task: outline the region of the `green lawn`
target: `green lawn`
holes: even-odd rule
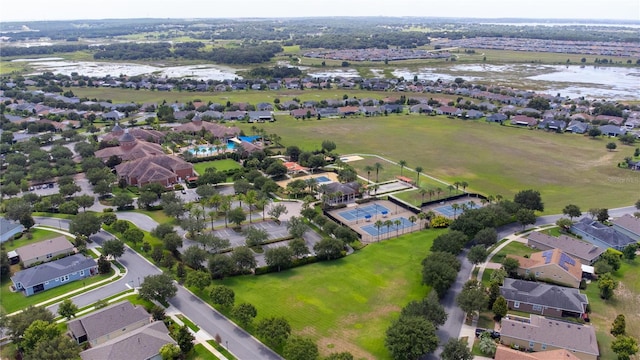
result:
[[[65,235],[56,232],[43,229],[31,229],[30,232],[32,234],[32,238],[30,239],[24,234],[20,239],[16,240],[10,240],[2,244],[2,248],[8,251],[14,250],[22,246],[57,237]]]
[[[193,349],[186,358],[188,360],[216,360],[218,359],[215,355],[210,352],[201,344],[196,344]]]
[[[294,334],[309,336],[316,341],[322,354],[326,355],[331,352],[350,351],[356,358],[389,359],[390,355],[384,347],[384,332],[393,319],[397,318],[399,311],[408,301],[425,297],[429,289],[421,284],[421,260],[426,256],[434,238],[444,231],[432,230],[406,235],[399,238],[370,245],[352,255],[335,261],[318,263],[273,274],[229,278],[215,284],[229,285],[235,292],[236,303],[249,302],[258,308],[258,319],[271,316],[283,316],[291,323]],[[195,293],[208,300],[207,290]]]
[[[209,161],[204,162],[194,163],[194,170],[199,174],[203,174],[207,168],[214,167],[218,171],[222,171],[234,169],[238,169],[242,167],[239,163],[231,159],[225,159],[221,160]]]
[[[514,255],[521,256],[529,255],[535,251],[524,244],[516,241],[513,241],[507,245],[498,252],[498,253],[494,255],[491,261],[497,263],[502,263],[508,254]]]
[[[618,358],[610,349],[610,345],[613,337],[609,332],[613,320],[619,314],[624,314],[626,318],[626,333],[630,336],[640,340],[640,314],[638,311],[638,298],[640,295],[640,258],[631,262],[623,260],[621,268],[613,276],[620,282],[613,298],[609,300],[600,300],[598,287],[596,281],[589,284],[584,292],[588,297],[592,312],[590,316],[592,324],[596,327],[596,333],[601,354],[600,360],[614,360]]]
[[[0,283],[0,290],[1,306],[7,313],[11,313],[29,306],[37,304],[58,296],[64,295],[68,292],[90,286],[95,283],[106,279],[113,275],[113,269],[108,274],[98,275],[81,280],[75,281],[49,290],[30,296],[25,296],[20,292],[11,292],[8,287],[12,284],[10,280],[5,280]]]
[[[236,357],[231,354],[227,349],[220,344],[219,344],[214,340],[208,340],[207,343],[209,343],[211,345],[222,354],[229,360],[236,360]]]

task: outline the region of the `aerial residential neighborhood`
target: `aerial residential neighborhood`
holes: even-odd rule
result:
[[[313,18],[251,20],[205,19],[192,22],[180,19],[90,20],[80,22],[9,22],[0,42],[3,54],[0,60],[0,358],[5,359],[239,359],[336,360],[361,359],[634,359],[639,351],[640,322],[637,307],[640,242],[640,109],[633,81],[639,65],[638,41],[624,22],[610,28],[591,24],[538,25],[383,18]],[[616,88],[603,79],[580,85],[583,72],[616,78]]]

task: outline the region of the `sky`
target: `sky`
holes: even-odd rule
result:
[[[4,0],[0,12],[0,23],[4,21],[24,21],[135,18],[190,18],[289,17],[344,16],[405,16],[430,17],[509,18],[568,19],[631,20],[640,21],[640,0],[459,0],[455,1],[431,0],[246,0],[68,0],[22,0],[16,1]]]

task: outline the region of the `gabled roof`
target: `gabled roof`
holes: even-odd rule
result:
[[[95,312],[73,320],[68,322],[68,328],[72,333],[76,339],[86,335],[89,341],[96,339],[113,332],[145,319],[150,319],[150,316],[142,306],[134,306],[128,301],[124,301],[107,307]]]
[[[69,240],[67,240],[65,236],[60,236],[54,238],[26,245],[16,249],[16,251],[19,255],[22,261],[34,259],[41,257],[45,257],[47,254],[51,254],[67,250],[73,250],[73,246]]]
[[[24,226],[18,223],[10,221],[2,217],[0,217],[0,234],[5,235],[3,234],[8,234],[11,232],[16,232],[14,233],[20,232],[24,230]]]
[[[501,294],[508,300],[560,309],[577,313],[583,313],[588,302],[586,295],[581,294],[578,289],[564,287],[529,281],[506,278],[503,285],[500,289]]]
[[[588,242],[577,239],[564,235],[560,235],[559,237],[555,237],[536,231],[530,233],[528,237],[529,241],[533,241],[550,247],[559,249],[572,256],[582,259],[584,259],[591,263],[591,262],[599,257],[606,249],[599,247]]]
[[[23,288],[28,288],[57,278],[75,272],[97,266],[96,261],[90,257],[86,257],[81,254],[76,254],[61,259],[39,265],[17,272],[11,279],[14,284],[21,283]]]
[[[168,330],[162,321],[155,321],[131,332],[117,337],[90,349],[80,353],[81,359],[86,360],[121,359],[138,360],[146,360],[158,354],[161,347],[168,343],[177,344],[168,334]]]
[[[507,337],[544,344],[569,350],[599,356],[599,351],[594,326],[589,326],[549,319],[541,316],[531,315],[529,323],[505,317],[502,321],[501,335],[503,340]]]
[[[572,225],[572,229],[580,231],[613,247],[623,247],[636,242],[635,240],[622,233],[617,231],[613,228],[588,218],[583,218]]]
[[[344,195],[350,195],[357,194],[361,185],[357,182],[342,183],[334,182],[328,184],[324,185],[327,193],[330,194],[340,192]]]
[[[579,281],[582,276],[581,264],[573,258],[562,251],[558,249],[553,249],[534,253],[528,258],[512,255],[508,255],[508,257],[515,258],[520,262],[520,268],[534,270],[534,269],[551,265],[559,267]]]
[[[640,235],[640,219],[632,216],[628,214],[623,215],[623,216],[613,220],[613,224],[627,230],[632,233]]]

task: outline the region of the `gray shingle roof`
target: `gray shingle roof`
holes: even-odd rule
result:
[[[583,313],[585,307],[588,302],[586,295],[581,294],[578,289],[564,287],[529,281],[506,278],[500,290],[502,295],[508,300],[518,301],[524,303],[544,306],[579,313]]]
[[[584,218],[573,224],[572,229],[581,231],[613,247],[623,247],[632,243],[637,242],[624,234],[617,231],[613,228],[596,221],[594,221],[588,218]]]
[[[143,307],[132,305],[129,301],[125,301],[110,306],[98,311],[68,322],[68,328],[77,339],[86,334],[89,341],[99,338],[105,335],[139,321],[150,318],[150,316]]]
[[[162,321],[157,321],[142,327],[122,336],[112,339],[105,343],[82,352],[80,355],[83,360],[121,359],[135,360],[146,360],[158,354],[161,347],[168,343],[177,344],[168,334],[168,330]]]
[[[76,254],[71,256],[54,261],[35,266],[18,272],[11,278],[14,283],[21,283],[24,288],[28,288],[35,285],[43,283],[74,272],[97,266],[96,261],[90,257],[86,257],[81,254]]]
[[[48,254],[56,253],[65,250],[73,251],[73,246],[69,240],[67,240],[65,236],[60,236],[54,238],[23,246],[15,250],[17,251],[22,261],[30,260],[42,257],[43,259]]]
[[[632,233],[640,235],[640,219],[634,217],[626,213],[625,215],[614,220],[613,219],[613,224],[614,224]]]
[[[595,259],[596,259],[606,250],[588,242],[577,239],[564,235],[558,237],[554,237],[537,231],[529,233],[528,240],[553,248],[557,248],[570,255],[587,261],[590,263]]]

